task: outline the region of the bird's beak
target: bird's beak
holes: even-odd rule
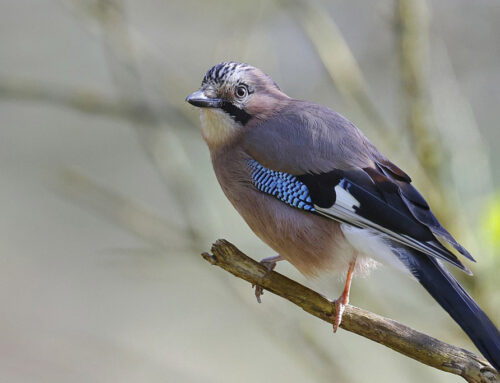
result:
[[[203,91],[204,90],[198,90],[187,96],[185,100],[191,104],[198,107],[213,108],[217,108],[221,106],[222,102],[222,100],[218,98],[211,98],[207,97]]]

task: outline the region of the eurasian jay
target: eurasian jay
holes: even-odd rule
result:
[[[395,266],[413,276],[465,331],[483,355],[496,369],[500,371],[500,333],[487,316],[444,266],[443,260],[470,274],[470,270],[457,258],[458,253],[473,261],[471,256],[436,219],[424,198],[411,184],[411,178],[376,149],[356,126],[339,114],[325,107],[292,98],[283,93],[275,82],[260,70],[245,63],[223,62],[211,68],[203,78],[201,89],[188,96],[185,101],[200,108],[202,135],[209,148],[215,174],[226,196],[257,236],[280,255],[262,260],[271,270],[280,259],[287,260],[306,276],[313,276],[326,272],[347,272],[345,288],[340,298],[335,301],[337,315],[333,320],[335,332],[340,324],[343,310],[349,299],[349,291],[353,273],[371,268],[377,261]],[[258,298],[262,291],[257,287],[256,294]]]

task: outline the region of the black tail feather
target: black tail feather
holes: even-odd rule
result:
[[[496,369],[500,372],[500,332],[472,298],[463,288],[446,268],[436,259],[409,248],[399,248],[398,255],[415,277],[429,293],[449,314],[460,326],[470,338],[482,354],[492,365]]]

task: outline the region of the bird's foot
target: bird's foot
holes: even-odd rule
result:
[[[350,262],[346,277],[345,287],[341,295],[338,299],[334,301],[335,311],[335,316],[333,322],[333,329],[334,333],[336,333],[341,323],[343,314],[346,306],[349,302],[349,297],[351,284],[354,271],[355,267],[356,260],[355,258]]]
[[[279,255],[275,255],[277,256],[273,256],[265,258],[260,261],[261,264],[266,267],[267,271],[264,277],[267,277],[270,272],[276,267],[276,263],[281,260],[284,259]],[[263,295],[264,291],[262,287],[258,285],[253,285],[251,286],[255,288],[255,295],[258,302],[259,303],[261,303],[261,298],[259,298]]]
[[[333,303],[335,307],[335,314],[333,324],[333,329],[334,333],[336,333],[341,323],[343,314],[346,306],[347,305],[349,301],[348,296],[344,296],[344,294],[343,294],[336,300]]]

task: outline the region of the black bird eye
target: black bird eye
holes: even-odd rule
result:
[[[235,91],[235,95],[239,98],[242,98],[246,96],[248,92],[247,88],[244,86],[238,86]]]

